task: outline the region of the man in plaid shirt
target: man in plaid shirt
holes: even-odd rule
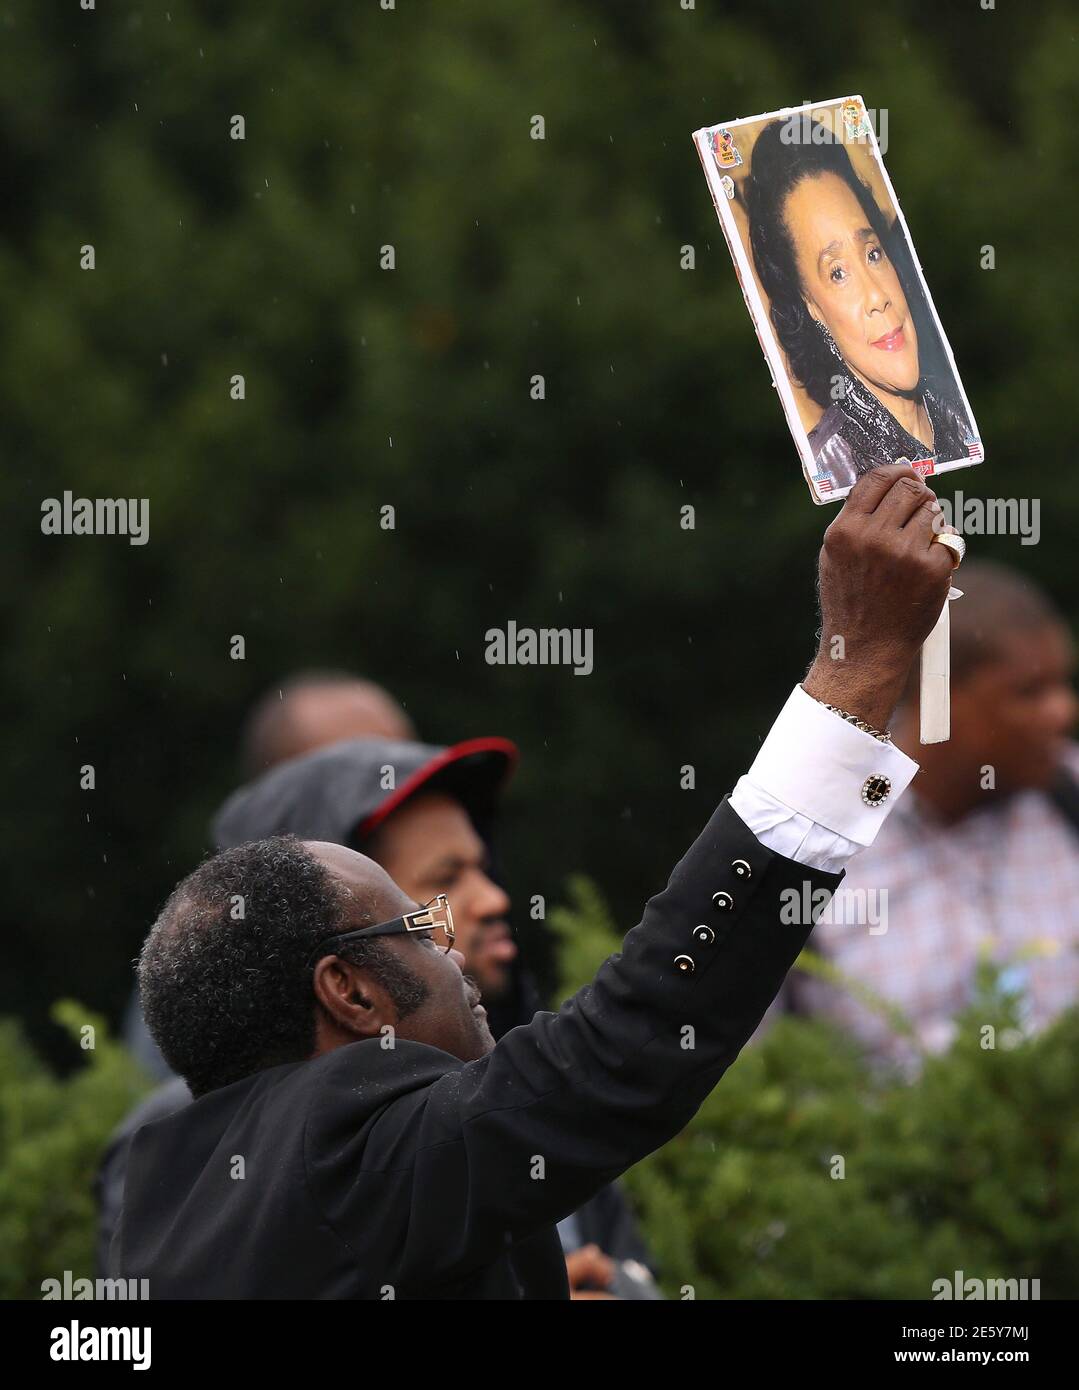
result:
[[[949,742],[923,746],[918,741],[917,667],[893,724],[893,742],[922,765],[907,795],[896,807],[872,846],[850,863],[844,882],[821,918],[810,946],[851,979],[899,1008],[916,1029],[917,1045],[849,991],[796,971],[789,980],[788,1001],[797,1011],[825,1014],[852,1032],[875,1060],[893,1062],[913,1074],[922,1053],[946,1049],[955,1033],[955,1015],[971,1001],[977,963],[984,953],[1002,965],[1004,986],[1022,993],[1022,1016],[1028,1030],[1038,1030],[1079,999],[1079,748],[1069,738],[1079,707],[1072,685],[1073,647],[1066,623],[1047,597],[1031,581],[1001,566],[967,562],[955,581],[965,596],[952,605],[952,735]]]

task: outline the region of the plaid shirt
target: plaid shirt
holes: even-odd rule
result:
[[[923,1046],[930,1052],[946,1049],[955,1032],[954,1016],[971,1001],[976,966],[983,952],[1004,966],[1006,987],[1022,991],[1024,1026],[1036,1031],[1079,998],[1079,834],[1047,795],[1032,790],[990,802],[951,826],[939,823],[912,788],[893,810],[873,846],[855,857],[834,900],[824,911],[809,945],[847,975],[898,1007],[913,1024]],[[795,971],[790,978],[788,999],[799,1011],[825,1014],[855,1034],[875,1059],[894,1061],[909,1072],[917,1068],[918,1054],[908,1039],[846,991]],[[1079,775],[1079,746],[1066,759],[1073,776]]]

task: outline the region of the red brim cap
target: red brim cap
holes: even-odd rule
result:
[[[367,817],[357,827],[357,838],[361,840],[373,833],[394,811],[422,790],[444,790],[457,798],[474,815],[484,816],[493,809],[497,796],[512,775],[519,759],[519,750],[512,741],[498,737],[482,737],[464,741],[446,748],[414,771]]]

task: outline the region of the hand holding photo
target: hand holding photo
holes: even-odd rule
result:
[[[981,462],[985,452],[861,98],[852,97],[729,122],[697,131],[694,137],[745,297],[817,503],[845,497],[856,479],[874,467],[906,458],[924,475]]]

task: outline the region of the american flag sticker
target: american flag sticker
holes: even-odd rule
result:
[[[814,481],[817,485],[818,491],[822,494],[830,493],[832,491],[834,484],[833,480],[829,475],[814,475]]]
[[[979,440],[967,440],[967,449],[969,457],[976,462],[980,462],[984,457],[984,451]]]

